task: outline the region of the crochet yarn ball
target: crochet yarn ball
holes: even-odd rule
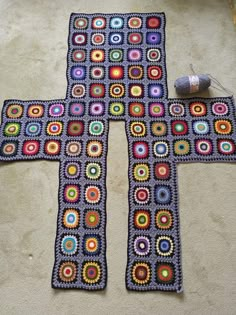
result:
[[[174,85],[177,93],[180,94],[190,94],[200,92],[206,90],[211,84],[211,80],[207,75],[203,74],[199,75],[193,75],[181,77],[177,79],[176,80]]]

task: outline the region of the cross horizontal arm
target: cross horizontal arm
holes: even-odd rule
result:
[[[39,100],[28,101],[12,100],[8,100],[4,102],[2,113],[2,123],[0,129],[0,160],[4,161],[19,160],[34,160],[38,159],[59,160],[63,154],[63,136],[66,128],[69,128],[69,124],[65,118],[67,109],[65,100],[37,101]]]
[[[235,162],[236,160],[235,142],[236,138],[235,117],[235,107],[232,97],[222,97],[218,98],[210,98],[168,99],[168,108],[170,121],[168,122],[169,132],[169,143],[170,147],[173,151],[173,159],[177,162]]]

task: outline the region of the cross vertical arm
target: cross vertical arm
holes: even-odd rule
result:
[[[108,127],[108,122],[100,118],[95,120],[88,117],[84,117],[80,124],[73,120],[76,125],[70,129],[64,145],[64,149],[60,163],[58,200],[59,202],[59,209],[57,223],[57,230],[55,242],[55,259],[52,277],[52,288],[73,288],[91,290],[100,290],[106,288],[107,276],[106,249],[106,164]],[[71,121],[68,124],[70,127]]]
[[[155,124],[156,131],[159,132],[156,124],[161,124],[164,126],[165,120],[151,122],[145,119],[137,121],[133,119],[126,122],[126,129],[129,151],[129,220],[128,243],[128,259],[126,271],[126,289],[139,291],[154,290],[175,291],[179,292],[183,291],[182,284],[181,251],[180,236],[180,225],[178,205],[178,197],[177,180],[176,163],[170,159],[168,148],[164,153],[163,140],[163,136],[150,137],[152,128],[148,126]],[[161,131],[166,135],[166,128]]]

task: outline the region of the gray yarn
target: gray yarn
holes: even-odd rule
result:
[[[202,91],[207,89],[211,84],[211,80],[207,75],[203,74],[199,75],[195,75],[195,77],[198,77],[199,81],[199,85],[196,87],[194,91],[192,91],[191,87],[191,83],[190,76],[187,76],[181,77],[177,79],[176,80],[174,85],[178,94],[190,94]]]

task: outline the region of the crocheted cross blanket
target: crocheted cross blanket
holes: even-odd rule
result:
[[[60,161],[59,182],[59,208],[55,246],[55,261],[53,269],[52,288],[74,288],[92,290],[104,289],[107,282],[106,240],[106,163],[109,120],[125,120],[129,158],[129,201],[128,258],[126,272],[126,289],[140,291],[157,290],[182,292],[182,282],[180,231],[176,163],[181,162],[235,162],[235,135],[236,127],[233,97],[177,99],[168,99],[165,44],[165,15],[162,13],[136,14],[72,14],[70,19],[68,45],[67,70],[68,85],[65,99],[42,101],[38,100],[26,101],[11,99],[4,102],[0,135],[0,161],[34,160],[39,159]]]

